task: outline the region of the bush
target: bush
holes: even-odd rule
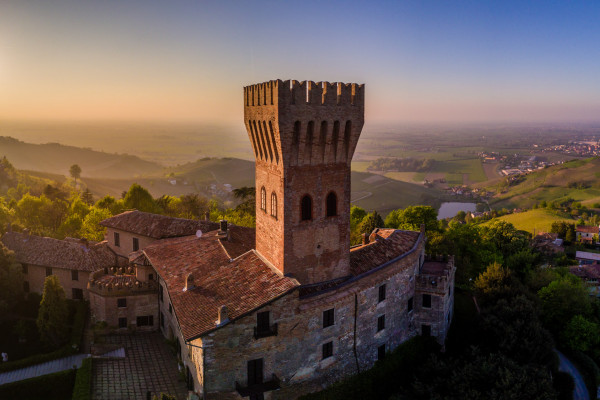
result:
[[[83,359],[81,367],[77,371],[75,382],[73,390],[72,400],[87,400],[91,399],[92,370],[92,357]]]
[[[0,372],[10,371],[27,367],[33,365],[50,361],[68,356],[77,352],[70,346],[65,346],[53,352],[42,354],[37,354],[33,356],[21,359],[14,361],[5,362],[0,365]]]
[[[565,372],[558,372],[554,374],[554,378],[553,385],[558,393],[558,400],[573,400],[573,391],[575,387],[574,381],[572,377],[569,373]]]
[[[16,399],[39,400],[62,400],[70,398],[72,392],[76,374],[76,370],[69,370],[11,383],[0,386],[0,399]]]

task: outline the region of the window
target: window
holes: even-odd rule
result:
[[[270,328],[270,313],[271,312],[267,311],[265,312],[261,312],[257,313],[257,332],[261,333],[264,332],[268,332]]]
[[[161,328],[165,329],[164,328],[164,315],[161,311],[159,315],[160,324]]]
[[[379,294],[378,301],[381,302],[385,300],[386,298],[386,285],[384,284],[379,287]]]
[[[83,290],[78,288],[72,288],[72,299],[75,300],[83,300]]]
[[[249,387],[259,384],[263,383],[263,358],[259,359],[251,360],[247,362],[247,368],[248,376],[247,381]]]
[[[431,336],[431,327],[432,326],[423,324],[422,327],[422,336],[427,337]]]
[[[137,326],[153,326],[153,316],[151,315],[147,316],[138,316],[136,322]]]
[[[330,192],[332,193],[329,193],[326,199],[326,206],[327,214],[326,212],[327,217],[337,216],[337,198],[335,192]]]
[[[28,274],[28,265],[26,264],[22,264],[22,273],[24,274]]]
[[[335,322],[334,317],[334,309],[329,309],[323,312],[323,328],[325,328],[334,325]]]
[[[413,309],[413,297],[412,297],[408,299],[407,310],[407,312],[411,312]]]
[[[52,274],[52,268],[50,267],[46,267],[46,277],[51,276]]]
[[[134,236],[133,241],[133,251],[135,251],[139,250],[139,242],[138,238],[135,238]]]
[[[304,221],[311,220],[312,218],[312,200],[310,196],[306,195],[302,197],[301,204],[301,220]]]
[[[322,359],[325,359],[331,357],[333,354],[333,342],[328,342],[322,345]]]
[[[29,293],[30,289],[29,287],[29,283],[28,281],[24,281],[23,284],[23,290],[25,293]]]
[[[118,318],[118,324],[119,328],[126,328],[127,326],[127,318]]]
[[[378,332],[385,329],[385,315],[382,315],[378,317],[377,322],[377,332]]]
[[[385,344],[381,345],[380,345],[377,350],[377,360],[383,360],[385,357],[386,352],[386,348]]]
[[[74,281],[78,281],[78,271],[76,270],[72,270],[71,272],[72,280]]]
[[[168,309],[170,314],[172,314],[172,305],[170,302],[169,305]]]
[[[117,305],[119,308],[123,308],[127,307],[127,299],[125,298],[121,298],[117,299]]]
[[[422,307],[425,308],[431,308],[431,295],[427,294],[423,294]]]
[[[262,187],[261,190],[261,204],[260,208],[264,211],[266,212],[266,191],[264,187]]]
[[[151,272],[148,276],[148,280],[151,281],[155,280],[154,279],[154,276]]]
[[[271,198],[271,216],[277,218],[277,197],[275,193],[272,193]]]
[[[161,302],[163,302],[164,294],[163,292],[164,290],[162,285],[159,285],[159,298]]]
[[[120,247],[120,234],[118,232],[114,232],[114,244],[116,247]]]

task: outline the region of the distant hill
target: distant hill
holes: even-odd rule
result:
[[[17,169],[24,170],[40,171],[69,176],[70,165],[77,164],[82,168],[82,177],[109,178],[127,178],[157,174],[162,171],[163,166],[155,162],[144,160],[136,156],[124,154],[112,154],[89,149],[63,145],[55,143],[39,144],[26,143],[10,137],[0,137],[0,156],[5,155]]]
[[[504,193],[497,195],[491,203],[494,208],[504,207],[509,208],[530,208],[535,204],[542,201],[551,202],[560,202],[570,198],[588,205],[600,201],[600,158],[590,158],[581,160],[576,160],[553,166],[528,174],[518,183],[508,187]]]
[[[535,209],[520,213],[508,214],[485,222],[483,225],[489,225],[495,221],[499,220],[511,223],[519,230],[523,230],[531,233],[550,232],[551,228],[553,222],[559,222],[564,221],[568,223],[577,223],[568,214],[556,210],[544,209]]]

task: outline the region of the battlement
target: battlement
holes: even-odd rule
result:
[[[322,82],[287,80],[283,81],[279,79],[244,87],[244,92],[245,106],[250,107],[271,106],[283,104],[298,105],[346,106],[364,107],[364,84],[333,82]]]

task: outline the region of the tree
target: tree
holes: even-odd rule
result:
[[[425,225],[426,232],[438,230],[438,223],[437,218],[438,214],[436,210],[429,206],[409,206],[409,207],[392,211],[385,219],[385,226],[396,229],[415,230],[420,230],[420,225]]]
[[[23,277],[21,264],[17,263],[13,252],[0,243],[0,316],[5,316],[7,312],[11,310],[23,297]]]
[[[374,229],[384,227],[384,222],[380,215],[376,211],[372,211],[374,212],[368,214],[361,222],[358,229],[360,234],[367,233],[365,234],[370,235]]]
[[[49,275],[45,280],[42,298],[36,323],[40,334],[41,339],[45,342],[54,346],[59,346],[67,341],[68,335],[68,307],[64,290],[60,284],[56,275]]]
[[[508,268],[517,275],[518,278],[522,280],[529,275],[529,274],[533,269],[538,259],[538,253],[534,253],[531,249],[527,248],[508,256],[505,263]]]
[[[573,350],[588,351],[596,347],[600,342],[600,329],[599,325],[587,319],[581,315],[576,315],[569,321],[561,335],[561,339],[567,346]]]
[[[573,316],[580,315],[585,316],[591,314],[591,304],[588,291],[583,285],[580,279],[571,275],[565,275],[556,280],[552,281],[549,285],[539,290],[538,295],[542,304],[542,318],[547,328],[555,333],[561,332]]]
[[[140,211],[153,213],[157,213],[160,211],[154,200],[148,191],[140,185],[135,182],[126,193],[123,200],[125,208],[132,209],[136,209]]]
[[[75,181],[76,182],[80,177],[82,171],[80,166],[77,164],[73,164],[70,168],[69,172],[70,172],[71,177],[73,177]]]
[[[482,296],[487,297],[497,296],[502,293],[508,292],[511,288],[513,282],[511,278],[511,272],[506,268],[502,267],[502,265],[496,262],[494,262],[488,266],[486,270],[477,277],[474,284],[477,293]]]
[[[89,240],[98,241],[103,241],[106,229],[106,228],[100,225],[100,222],[105,219],[109,218],[112,216],[109,210],[103,208],[93,207],[89,213],[88,213],[82,223],[80,232],[82,237]]]

